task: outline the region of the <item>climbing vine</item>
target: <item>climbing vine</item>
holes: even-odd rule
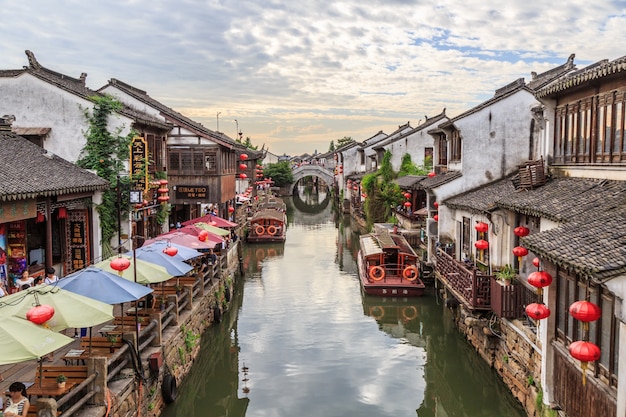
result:
[[[400,187],[392,181],[398,176],[392,169],[391,160],[391,152],[387,150],[382,159],[380,167],[376,172],[367,175],[363,177],[361,185],[368,195],[365,205],[365,211],[368,225],[379,222],[386,222],[391,218],[392,209],[402,201],[402,195]]]
[[[95,207],[99,214],[102,234],[101,242],[104,258],[113,255],[111,240],[117,233],[117,192],[116,187],[127,187],[130,180],[126,177],[119,177],[120,173],[124,171],[124,162],[129,159],[129,151],[130,141],[134,134],[134,131],[125,136],[121,136],[122,126],[111,133],[108,129],[109,117],[122,108],[122,104],[109,95],[89,97],[94,104],[93,109],[84,109],[84,114],[89,124],[89,128],[85,134],[87,141],[77,162],[77,166],[95,171],[97,175],[109,181],[111,187],[104,192],[101,204]],[[128,214],[128,201],[123,201],[120,209],[123,214]]]

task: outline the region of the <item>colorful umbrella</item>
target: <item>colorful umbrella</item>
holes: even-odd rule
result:
[[[74,341],[75,340],[60,333],[55,332],[21,318],[10,316],[0,318],[0,354],[0,365],[17,363],[40,358]]]
[[[163,241],[185,246],[185,247],[197,250],[206,250],[215,248],[215,244],[220,244],[223,240],[213,235],[210,235],[206,241],[200,241],[196,235],[176,231],[165,234],[163,234],[151,240],[145,242],[145,244],[150,244],[159,241]]]
[[[165,240],[160,240],[154,241],[148,244],[144,244],[140,249],[151,247],[162,252],[169,246],[176,248],[178,251],[176,255],[172,256],[172,258],[182,261],[187,261],[199,257],[204,254],[198,251],[179,244],[174,244]]]
[[[184,226],[191,225],[200,222],[211,224],[215,221],[215,226],[220,227],[234,227],[238,226],[237,223],[234,223],[215,215],[211,214],[207,214],[207,215],[186,221],[181,224]]]
[[[136,259],[149,262],[160,266],[164,267],[171,276],[182,276],[193,270],[192,266],[182,261],[176,259],[166,254],[161,250],[151,245],[148,245],[135,250]],[[132,252],[125,254],[132,257]]]
[[[207,223],[199,222],[193,224],[193,227],[194,226],[203,230],[205,230],[210,233],[221,237],[229,236],[230,235],[230,231],[223,229],[219,227],[213,226]]]
[[[51,319],[46,322],[46,326],[55,331],[59,331],[69,328],[77,328],[90,327],[104,323],[113,319],[113,307],[100,301],[59,288],[53,284],[51,285],[40,285],[0,298],[0,321],[9,316],[15,316],[25,319],[28,311],[36,305],[48,305],[53,307],[55,311]]]
[[[154,291],[150,288],[120,277],[117,275],[101,269],[91,266],[76,272],[62,279],[57,283],[57,287],[109,304],[119,304],[140,299]]]
[[[94,267],[119,275],[124,279],[142,284],[148,284],[159,283],[170,279],[173,275],[168,272],[165,268],[159,265],[138,259],[136,261],[136,268],[133,260],[133,256],[120,255],[130,260],[130,265],[125,271],[117,271],[110,267],[111,260],[116,257],[113,257],[94,265]]]

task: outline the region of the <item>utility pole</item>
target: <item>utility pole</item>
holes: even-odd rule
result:
[[[238,139],[239,131],[238,123],[237,119],[234,119],[234,120],[236,124],[236,134],[235,138],[236,140]]]
[[[216,132],[220,133],[219,132],[219,116],[221,113],[222,112],[217,112],[216,116],[217,122],[217,127]]]

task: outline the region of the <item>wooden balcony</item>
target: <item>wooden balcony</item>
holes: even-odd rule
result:
[[[515,282],[509,285],[504,285],[499,281],[493,278],[491,282],[491,305],[492,309],[497,316],[501,318],[512,319],[525,317],[525,306],[529,304],[537,301],[537,296],[536,292],[528,288],[519,282]]]
[[[474,310],[491,310],[491,280],[493,276],[485,273],[475,267],[456,260],[442,250],[438,248],[436,254],[436,272],[439,278],[450,292],[464,305],[469,309]]]

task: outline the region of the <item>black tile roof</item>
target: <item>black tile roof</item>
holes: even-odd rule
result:
[[[427,177],[414,186],[417,189],[432,189],[452,181],[462,176],[462,173],[459,171],[449,171],[445,173],[438,174],[432,177]]]
[[[612,77],[622,74],[626,71],[626,55],[612,61],[603,60],[577,71],[571,72],[559,78],[555,81],[538,90],[536,94],[538,98],[548,97],[570,89],[575,88],[580,85],[587,84],[601,78]]]
[[[6,70],[0,71],[0,77],[16,77],[22,74],[27,73],[48,83],[79,97],[90,101],[91,96],[103,95],[85,86],[86,74],[81,74],[80,78],[75,78],[57,72],[41,66],[31,51],[25,51],[30,65],[20,70]],[[118,112],[142,124],[168,130],[170,130],[172,126],[153,116],[130,107],[123,104],[123,108]]]
[[[406,189],[413,189],[412,187],[416,184],[420,182],[422,180],[428,177],[422,176],[412,175],[408,175],[406,176],[400,177],[394,180],[393,182],[399,185],[401,188]]]
[[[6,201],[49,196],[57,196],[77,193],[92,192],[106,189],[110,186],[106,180],[63,159],[47,152],[42,148],[11,132],[2,130],[0,134],[0,155],[4,163],[0,164],[0,200]]]
[[[534,253],[564,268],[572,270],[581,275],[600,280],[626,273],[626,181],[580,178],[555,178],[542,186],[531,190],[515,190],[510,179],[504,179],[457,196],[450,198],[443,202],[447,207],[475,212],[489,212],[499,207],[530,216],[539,217],[560,223],[557,227],[543,232],[530,235],[522,239],[522,244]]]
[[[146,91],[137,88],[131,85],[114,78],[109,81],[108,85],[113,86],[134,98],[160,111],[162,115],[172,123],[179,124],[210,138],[214,141],[230,148],[246,148],[242,144],[230,138],[225,135],[211,130],[199,123],[189,118],[156,100],[148,95]],[[100,88],[100,91],[107,87]]]

